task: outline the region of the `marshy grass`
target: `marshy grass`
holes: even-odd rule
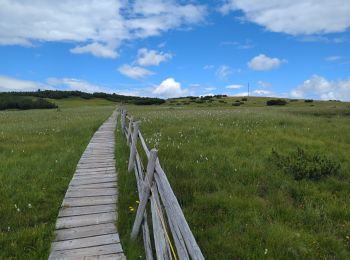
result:
[[[86,101],[76,98],[69,101],[65,100],[56,101],[61,109],[55,110],[0,111],[0,118],[0,259],[47,259],[49,252],[58,211],[78,161],[81,155],[93,134],[104,120],[111,114],[115,106],[112,102],[97,100]]]
[[[222,106],[216,105],[212,107],[200,105],[181,106],[127,107],[129,113],[141,121],[140,128],[150,148],[157,146],[159,150],[159,158],[193,232],[203,252],[207,259],[350,259],[350,164],[348,155],[350,150],[350,128],[347,104],[327,102],[313,102],[313,108],[301,100],[282,107],[266,107],[266,99],[249,98],[244,107],[232,107],[232,100]],[[284,155],[294,152],[298,147],[309,153],[325,156],[340,166],[339,174],[315,181],[307,179],[296,180],[270,161],[272,148]],[[122,152],[125,161],[128,157],[128,149],[119,150],[119,157]],[[132,204],[135,195],[130,195],[128,204]],[[133,187],[127,188],[136,190],[136,184],[129,182]],[[127,204],[120,211],[128,211]],[[134,179],[133,173],[128,176]]]

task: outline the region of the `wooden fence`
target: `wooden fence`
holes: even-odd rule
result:
[[[120,108],[122,131],[126,138],[127,144],[130,148],[130,154],[128,168],[129,172],[134,171],[137,182],[140,203],[138,207],[131,235],[132,240],[137,237],[141,228],[142,230],[143,240],[147,259],[153,259],[153,252],[152,247],[155,247],[156,259],[204,259],[203,255],[190,229],[175,195],[163,170],[157,157],[157,149],[149,150],[143,137],[139,129],[140,122],[134,121],[133,117],[129,117],[125,109]],[[140,139],[141,146],[148,159],[147,167],[145,169],[136,145]],[[152,218],[153,237],[151,241],[148,218]],[[147,214],[147,203],[150,202],[150,214]]]

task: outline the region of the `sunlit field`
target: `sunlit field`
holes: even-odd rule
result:
[[[59,208],[78,161],[81,155],[93,134],[104,120],[110,115],[115,107],[114,103],[104,100],[97,99],[85,100],[78,98],[73,98],[62,100],[52,100],[59,105],[59,109],[43,110],[9,111],[0,111],[0,255],[0,259],[47,259],[53,235],[54,228]]]
[[[195,236],[206,258],[214,259],[350,259],[350,162],[349,158],[350,144],[350,104],[338,102],[319,102],[289,101],[286,106],[266,107],[266,98],[251,98],[239,106],[232,105],[237,98],[222,98],[211,102],[197,103],[191,102],[187,99],[167,101],[167,105],[147,107],[127,106],[129,113],[141,121],[140,128],[150,148],[158,147],[160,160]],[[340,166],[339,170],[319,179],[306,178],[298,180],[278,166],[272,155],[274,149],[279,155],[287,157],[296,152],[298,147],[314,158],[325,158]],[[119,197],[120,212],[119,226],[132,225],[135,214],[129,207],[137,208],[135,193],[126,197],[123,193]],[[120,186],[133,185],[134,174],[127,174],[125,164],[129,154],[126,146],[119,148],[119,167],[124,164],[120,172]],[[123,241],[127,241],[128,233],[121,231]],[[129,194],[137,188],[128,186]],[[119,131],[117,138],[124,141]]]

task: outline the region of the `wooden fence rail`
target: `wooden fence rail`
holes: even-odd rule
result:
[[[140,122],[134,121],[134,117],[128,117],[126,109],[120,108],[122,133],[126,136],[127,144],[130,148],[130,154],[128,168],[129,172],[134,171],[137,183],[139,198],[140,202],[137,211],[131,235],[131,239],[135,239],[142,228],[143,240],[147,259],[153,259],[153,254],[152,245],[155,247],[156,259],[193,259],[197,260],[205,259],[192,233],[186,220],[176,197],[172,189],[164,171],[161,166],[158,158],[156,149],[149,150],[139,128]],[[140,154],[137,149],[139,139],[142,149],[147,157],[148,161],[146,169],[143,165]],[[153,231],[153,240],[151,239],[147,216],[151,216]],[[147,203],[150,202],[150,215],[147,214]]]

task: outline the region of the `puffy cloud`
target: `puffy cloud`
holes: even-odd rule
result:
[[[146,48],[142,48],[138,50],[138,57],[136,63],[140,65],[141,66],[145,66],[158,65],[162,62],[164,62],[172,58],[172,55],[168,53],[158,52],[154,50],[149,50]]]
[[[256,23],[274,32],[281,32],[293,35],[305,34],[303,35],[343,32],[350,27],[350,1],[338,0],[257,0],[226,0],[225,4],[219,9],[225,14],[232,11],[240,10],[244,12],[244,18],[249,21]]]
[[[261,54],[253,58],[252,59],[252,60],[248,62],[248,67],[252,69],[252,70],[263,71],[268,71],[279,67],[282,63],[286,63],[288,61],[284,60],[281,60],[277,58],[273,58],[269,57],[264,54]]]
[[[118,54],[115,49],[115,46],[110,46],[97,43],[93,43],[83,46],[78,46],[70,50],[71,52],[76,54],[89,53],[97,57],[110,58],[114,58],[118,57]]]
[[[117,49],[123,41],[158,35],[168,30],[201,22],[205,16],[207,10],[203,5],[189,4],[184,4],[171,0],[148,0],[140,1],[108,0],[101,1],[89,0],[46,1],[42,0],[31,1],[13,0],[1,0],[0,17],[0,45],[33,45],[37,42],[71,42],[80,44],[71,50],[72,53],[90,53],[98,57],[113,58],[117,57]]]
[[[231,96],[248,96],[248,92],[243,92],[239,93],[236,93]]]
[[[137,79],[143,78],[154,74],[154,72],[138,66],[132,66],[125,64],[118,68],[118,71],[122,74],[130,78]]]
[[[235,84],[230,85],[226,86],[227,89],[238,89],[243,87],[243,85]]]
[[[0,75],[0,92],[19,91],[36,91],[39,89],[51,89],[53,88],[49,86],[38,82],[28,80],[24,80],[18,79],[11,77]]]
[[[179,97],[189,95],[189,94],[188,90],[182,88],[180,83],[175,81],[175,79],[173,78],[168,78],[161,82],[161,84],[153,89],[152,94],[154,94],[156,96],[164,98]]]
[[[223,66],[220,66],[216,72],[217,76],[221,79],[227,79],[230,74],[232,74],[232,71],[230,67],[225,65],[221,65]]]
[[[350,101],[350,78],[343,80],[331,81],[321,76],[317,75],[313,75],[311,78],[305,81],[300,85],[291,91],[291,96],[295,98],[313,98],[325,100],[343,100]]]

